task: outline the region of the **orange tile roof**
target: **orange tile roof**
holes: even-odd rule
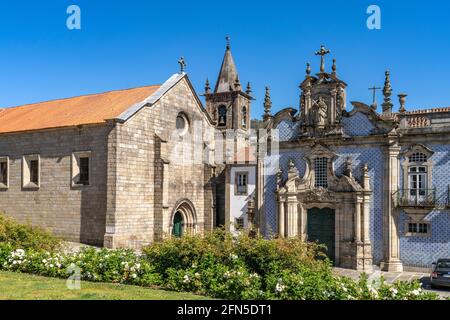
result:
[[[97,94],[87,95],[64,99],[55,100],[9,108],[0,109],[0,133],[4,133],[25,131],[74,126],[90,124],[99,124],[104,123],[109,119],[114,119],[120,115],[135,104],[143,101],[157,91],[162,86],[158,85],[148,86],[130,89],[113,91]]]

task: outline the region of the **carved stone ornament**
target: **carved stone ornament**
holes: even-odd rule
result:
[[[312,189],[306,192],[303,198],[304,203],[305,202],[334,202],[337,200],[336,199],[332,192],[328,191],[330,190],[320,187],[318,188]]]

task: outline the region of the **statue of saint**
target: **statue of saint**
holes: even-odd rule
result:
[[[328,109],[326,102],[325,102],[323,97],[319,97],[319,98],[314,104],[315,108],[316,121],[316,125],[321,126],[325,126],[326,122],[327,114],[327,107]]]

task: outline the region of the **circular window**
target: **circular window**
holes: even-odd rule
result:
[[[188,130],[188,120],[186,116],[183,114],[181,113],[177,116],[176,121],[176,128],[180,136],[181,135],[185,135]]]

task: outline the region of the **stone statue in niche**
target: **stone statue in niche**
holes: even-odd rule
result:
[[[327,105],[323,97],[319,97],[319,99],[318,100],[314,102],[314,106],[315,120],[316,125],[321,126],[325,126],[326,122],[327,114]]]

